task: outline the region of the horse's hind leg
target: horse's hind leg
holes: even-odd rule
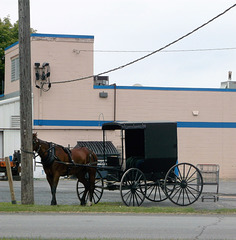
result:
[[[89,190],[89,183],[87,178],[86,180],[85,173],[86,175],[85,171],[84,173],[81,174],[81,173],[77,175],[78,179],[78,181],[82,183],[84,186],[84,191],[82,197],[80,198],[81,204],[82,205],[86,205],[86,197]]]
[[[93,196],[95,187],[95,183],[96,169],[91,169],[88,171],[89,177],[89,201],[88,205],[91,206],[92,204]]]

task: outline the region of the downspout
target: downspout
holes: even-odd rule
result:
[[[116,95],[117,95],[116,91],[117,87],[116,89],[116,84],[115,83],[113,84],[114,88],[114,123],[116,120]]]

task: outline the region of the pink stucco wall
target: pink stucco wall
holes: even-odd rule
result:
[[[191,127],[178,127],[178,144],[179,162],[189,162],[194,164],[205,163],[220,164],[220,178],[236,178],[236,127],[220,127],[220,123],[236,123],[236,110],[233,105],[236,100],[236,91],[213,89],[155,88],[133,87],[117,87],[116,92],[114,87],[94,87],[92,78],[85,80],[62,84],[53,84],[53,82],[78,78],[93,75],[93,52],[81,50],[93,50],[93,39],[69,39],[44,37],[40,38],[33,37],[31,45],[32,49],[32,67],[33,111],[33,119],[72,121],[93,121],[98,124],[94,126],[72,125],[68,124],[51,126],[39,125],[34,126],[34,131],[37,131],[40,138],[60,144],[74,146],[78,140],[102,140],[102,132],[98,122],[114,120],[114,112],[117,121],[172,121],[193,123]],[[51,77],[52,87],[47,93],[35,87],[34,80],[34,62],[49,62],[51,67]],[[9,65],[11,57],[17,55],[18,48],[16,46],[6,51],[6,79],[10,79],[10,69]],[[19,83],[6,82],[5,95],[19,90]],[[108,134],[107,138],[112,141],[117,134],[113,132]],[[108,98],[100,98],[99,93],[104,91],[108,93]],[[207,123],[205,127],[196,127],[194,124],[199,122]],[[114,103],[114,94],[116,94],[116,109]],[[214,123],[219,123],[216,128]],[[117,141],[115,145],[119,147]]]

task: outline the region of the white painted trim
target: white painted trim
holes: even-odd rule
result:
[[[13,98],[12,98],[0,101],[0,105],[3,105],[16,102],[20,101],[20,97],[18,96]]]

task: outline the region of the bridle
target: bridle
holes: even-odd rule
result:
[[[38,144],[38,149],[35,151],[33,151],[34,159],[38,156],[39,156],[39,152],[41,148],[41,144],[39,143],[39,139],[37,138],[33,138],[33,145]],[[36,151],[36,155],[35,153]]]

